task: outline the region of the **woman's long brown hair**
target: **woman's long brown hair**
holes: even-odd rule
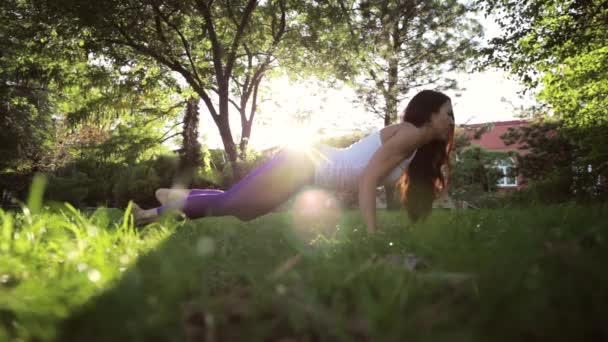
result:
[[[416,155],[402,175],[398,183],[400,187],[401,200],[406,209],[411,220],[415,222],[427,216],[431,211],[433,202],[447,186],[447,180],[444,174],[449,174],[449,154],[453,145],[453,131],[447,141],[435,140],[418,148]],[[432,114],[438,112],[441,106],[452,99],[440,92],[429,90],[423,90],[414,96],[408,104],[403,115],[403,121],[411,123],[417,127],[421,127],[430,121]]]

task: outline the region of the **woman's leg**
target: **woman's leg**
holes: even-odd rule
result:
[[[267,213],[284,202],[292,195],[306,185],[312,182],[314,175],[314,164],[311,158],[303,151],[284,149],[270,160],[253,171],[227,191],[222,193],[207,193],[191,194],[182,201],[177,201],[158,208],[156,213],[160,214],[169,209],[180,209],[190,218],[195,218],[207,216],[220,216],[231,215],[243,220],[249,220]]]
[[[181,201],[185,200],[189,195],[193,195],[214,193],[215,194],[224,192],[222,190],[212,189],[178,189],[160,188],[155,191],[155,197],[162,205],[166,205],[172,202]]]

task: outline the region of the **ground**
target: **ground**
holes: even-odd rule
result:
[[[403,212],[379,212],[379,234],[367,235],[357,212],[344,210],[336,215],[303,217],[290,211],[273,214],[245,223],[227,217],[184,221],[170,219],[141,229],[134,228],[121,212],[101,209],[89,217],[73,209],[34,210],[26,214],[0,212],[0,340],[117,341],[336,341],[535,341],[608,340],[608,329],[603,322],[608,315],[608,278],[605,273],[608,206],[585,207],[570,205],[505,210],[436,210],[427,222],[411,225]]]

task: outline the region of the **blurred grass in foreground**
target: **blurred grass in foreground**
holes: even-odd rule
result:
[[[252,340],[343,341],[536,341],[607,340],[608,277],[604,269],[608,259],[608,206],[585,207],[570,205],[502,210],[436,211],[428,221],[411,226],[403,213],[379,212],[380,233],[368,236],[357,212],[345,212],[332,224],[311,218],[307,225],[295,225],[290,212],[272,214],[245,224],[229,217],[177,222],[169,218],[140,230],[134,228],[129,215],[118,210],[100,209],[91,215],[84,215],[68,205],[45,208],[39,199],[42,192],[36,190],[20,214],[0,211],[0,340],[114,341]]]

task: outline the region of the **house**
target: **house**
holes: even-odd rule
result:
[[[524,154],[528,151],[523,149],[521,144],[506,145],[500,137],[508,132],[509,128],[516,128],[527,125],[529,121],[523,120],[508,121],[484,123],[465,125],[461,126],[467,136],[469,137],[471,145],[480,147],[488,151],[501,152],[506,152],[515,151],[520,154]],[[507,158],[499,164],[495,166],[502,171],[503,176],[498,182],[497,186],[499,192],[505,192],[520,189],[524,187],[523,182],[523,178],[519,175],[514,176],[513,171],[516,162],[516,158]]]

